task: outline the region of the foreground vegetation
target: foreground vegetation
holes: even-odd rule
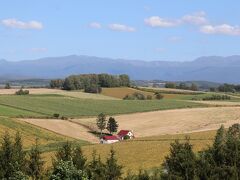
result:
[[[3,140],[0,147],[0,175],[1,179],[57,179],[62,180],[66,179],[95,180],[116,180],[121,179],[130,180],[153,179],[151,180],[172,179],[182,179],[186,180],[191,179],[237,179],[240,175],[240,166],[239,162],[240,158],[240,124],[234,124],[226,131],[223,126],[218,130],[214,140],[213,145],[209,146],[205,149],[195,154],[189,138],[181,141],[177,140],[170,144],[170,152],[164,159],[163,163],[158,162],[158,167],[152,171],[140,170],[138,174],[136,175],[129,173],[123,177],[123,167],[118,162],[115,151],[112,147],[105,161],[102,161],[100,157],[97,157],[96,152],[93,151],[91,160],[88,162],[79,146],[72,146],[72,144],[68,142],[64,143],[57,151],[53,158],[52,165],[48,170],[44,170],[44,163],[37,143],[33,146],[29,152],[25,152],[22,147],[22,139],[18,132],[15,136],[14,141],[12,141],[8,133],[3,136]],[[159,154],[161,153],[158,148]]]
[[[175,100],[163,100],[139,101],[135,101],[103,100],[80,99],[74,98],[69,98],[61,96],[51,95],[36,95],[20,96],[8,95],[0,96],[0,112],[2,107],[11,108],[5,114],[10,116],[35,117],[51,117],[56,113],[66,117],[96,116],[101,113],[108,114],[108,115],[121,114],[150,111],[172,109],[187,108],[202,107],[206,107],[206,105],[196,103],[192,102],[179,101]]]

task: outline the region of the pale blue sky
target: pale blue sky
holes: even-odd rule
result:
[[[225,56],[239,54],[240,40],[240,1],[236,0],[167,0],[55,0],[9,0],[0,2],[0,59],[14,60],[33,59],[52,56],[77,55],[86,55],[115,58],[138,59],[150,61],[150,60],[185,61],[192,60],[200,56],[216,55]]]

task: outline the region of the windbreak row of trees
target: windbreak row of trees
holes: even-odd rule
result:
[[[226,84],[221,85],[217,88],[210,88],[210,92],[211,91],[217,92],[215,91],[224,92],[230,92],[235,93],[236,92],[240,92],[240,85],[228,84],[224,83]]]
[[[190,86],[185,83],[179,83],[179,84],[172,82],[168,82],[165,84],[165,88],[167,88],[180,89],[187,90],[198,91],[198,86],[194,83],[193,82]]]
[[[57,88],[67,90],[82,90],[82,88],[85,92],[94,93],[100,93],[102,87],[129,87],[130,85],[130,79],[128,75],[124,74],[120,75],[100,74],[83,74],[79,75],[72,75],[62,80],[61,79],[51,80],[50,85],[51,88]]]

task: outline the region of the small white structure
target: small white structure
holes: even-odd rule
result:
[[[119,138],[116,136],[103,136],[100,141],[101,144],[110,144],[114,143],[119,142]]]

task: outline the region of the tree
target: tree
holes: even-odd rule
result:
[[[82,150],[80,146],[77,146],[73,151],[73,156],[72,160],[74,165],[77,169],[78,170],[83,170],[85,169],[86,161],[87,160],[83,155]]]
[[[59,161],[72,161],[73,155],[73,151],[72,144],[68,141],[66,142],[60,147],[55,155],[56,159],[55,160],[54,165]]]
[[[106,115],[102,113],[98,115],[96,122],[96,124],[101,133],[101,137],[102,136],[102,132],[105,128],[106,130]]]
[[[50,82],[50,86],[51,88],[55,88],[62,89],[63,88],[64,80],[60,79],[54,79],[56,80],[51,80]]]
[[[157,92],[155,94],[155,98],[159,100],[164,98],[164,97],[161,93]]]
[[[27,161],[27,173],[32,179],[37,180],[42,178],[44,169],[43,167],[44,165],[44,161],[42,160],[41,153],[39,149],[39,147],[37,139],[36,140],[35,145],[32,147],[29,153],[29,157]]]
[[[13,145],[10,136],[8,132],[6,132],[3,136],[3,140],[1,146],[1,152],[0,154],[1,158],[0,165],[1,163],[0,169],[1,167],[1,179],[8,179],[12,178],[15,171],[17,171],[14,166],[15,163],[13,153]]]
[[[194,83],[192,83],[190,89],[190,90],[194,91],[198,91],[198,86]]]
[[[176,87],[176,83],[171,82],[167,82],[165,85],[165,88],[171,88],[175,89]]]
[[[118,124],[116,120],[114,119],[116,118],[110,117],[107,124],[107,129],[109,132],[111,134],[115,132],[117,132],[118,128]]]
[[[11,89],[10,83],[6,83],[5,85],[5,89]]]
[[[110,154],[108,158],[107,157],[106,166],[106,172],[105,177],[106,175],[106,180],[117,180],[121,177],[122,173],[122,166],[118,165],[117,160],[115,156],[115,152],[112,148],[110,151]]]
[[[166,157],[165,161],[163,165],[167,173],[162,176],[170,180],[171,178],[176,179],[181,178],[186,180],[190,180],[195,178],[196,174],[196,158],[194,152],[193,154],[192,146],[189,142],[189,141],[188,137],[185,142],[181,143],[177,140],[173,143],[171,145],[170,151],[170,155]]]
[[[66,161],[60,160],[54,167],[52,173],[50,177],[50,180],[88,180],[87,174],[84,171],[80,170],[79,170],[74,166],[72,161]]]
[[[15,136],[15,141],[13,145],[13,153],[14,159],[15,165],[14,163],[15,168],[24,172],[25,171],[26,163],[26,154],[23,149],[23,145],[21,136],[19,132],[17,132]]]
[[[106,180],[106,173],[105,169],[106,170],[105,166],[101,161],[100,155],[97,159],[96,156],[96,151],[93,151],[92,156],[92,160],[89,164],[88,167],[87,172],[89,179]]]

